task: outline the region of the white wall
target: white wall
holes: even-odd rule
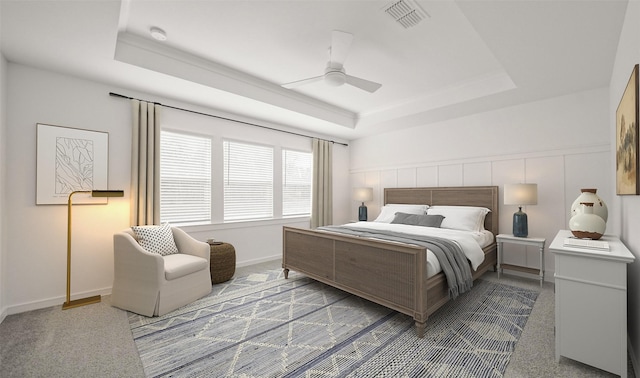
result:
[[[615,209],[614,214],[620,227],[616,232],[637,259],[628,268],[628,332],[630,344],[630,350],[635,371],[638,371],[640,356],[640,232],[640,196],[614,196],[614,202],[610,205]],[[620,38],[610,85],[610,94],[609,137],[612,146],[611,159],[611,174],[609,178],[612,193],[615,195],[615,112],[634,65],[640,63],[640,2],[629,1],[624,23]]]
[[[131,114],[123,110],[119,102],[109,98],[107,86],[9,63],[8,67],[6,157],[6,210],[2,215],[6,225],[6,262],[7,305],[9,314],[26,310],[62,304],[65,298],[66,286],[66,205],[35,205],[36,187],[36,124],[41,123],[109,132],[109,189],[129,189],[130,158],[122,151],[129,151],[131,137],[126,125],[130,124]],[[112,234],[128,225],[128,198],[114,198],[105,206],[73,206],[72,277],[71,286],[72,298],[109,292],[113,278]]]
[[[523,208],[528,215],[529,235],[546,238],[548,246],[558,230],[567,229],[570,207],[582,188],[596,188],[606,204],[612,201],[609,131],[608,89],[598,89],[479,114],[429,125],[391,132],[353,141],[351,148],[351,183],[353,187],[369,186],[374,188],[374,200],[368,204],[370,220],[379,214],[384,187],[408,187],[493,185],[499,186],[501,199],[504,183],[538,183],[538,205]],[[540,266],[536,249],[506,244],[504,262],[534,267]],[[504,233],[512,233],[512,215],[518,207],[501,205],[499,217],[500,230]],[[545,250],[546,280],[553,280],[553,255]],[[352,203],[352,213],[356,214],[358,204]]]
[[[216,110],[199,108],[146,94],[15,64],[9,62],[7,74],[7,100],[6,147],[5,156],[9,157],[2,189],[6,197],[5,209],[2,213],[6,243],[2,252],[4,277],[3,286],[3,299],[7,314],[56,305],[64,303],[66,284],[66,205],[35,205],[36,185],[36,123],[42,123],[109,132],[109,189],[125,189],[125,198],[110,199],[108,206],[73,206],[72,280],[72,299],[89,295],[110,293],[113,275],[113,251],[112,234],[129,226],[130,142],[131,109],[129,101],[109,96],[109,91],[210,113]],[[239,265],[281,256],[281,227],[285,222],[275,222],[260,222],[242,226],[215,225],[208,227],[201,226],[188,230],[193,236],[203,240],[215,233],[214,237],[236,244]],[[348,148],[335,145],[337,172],[334,188],[348,188]],[[265,141],[288,140],[282,133],[271,132],[271,135],[260,134]],[[246,129],[238,135],[251,136],[258,131]],[[177,115],[167,112],[167,120],[180,119]],[[308,227],[309,222],[297,220],[296,226]],[[337,200],[336,206],[345,204]]]

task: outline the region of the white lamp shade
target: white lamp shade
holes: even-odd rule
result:
[[[515,205],[519,206],[528,205],[537,205],[537,184],[504,184],[504,205]]]
[[[353,191],[353,199],[359,202],[364,202],[371,201],[373,198],[373,188],[368,188],[364,187],[366,188],[354,188]]]

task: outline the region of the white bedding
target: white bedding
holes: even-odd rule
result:
[[[385,230],[403,233],[410,235],[432,236],[446,238],[453,240],[458,243],[471,263],[472,269],[476,270],[480,264],[484,261],[484,253],[482,248],[491,244],[494,240],[493,234],[489,231],[485,230],[478,232],[464,231],[431,227],[427,227],[399,224],[375,222],[357,222],[343,225],[349,227],[366,229]],[[430,277],[440,272],[441,268],[437,258],[430,250],[427,250],[427,277]]]

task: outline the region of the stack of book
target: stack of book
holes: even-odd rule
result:
[[[609,251],[609,244],[607,241],[586,239],[581,239],[571,237],[565,238],[564,243],[564,247],[576,248],[591,249],[596,250]]]

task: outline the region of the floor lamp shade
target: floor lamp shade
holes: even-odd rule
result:
[[[519,211],[513,214],[513,235],[517,237],[528,237],[528,223],[527,214],[522,211],[522,206],[529,205],[537,205],[537,184],[506,184],[504,187],[504,205],[515,205],[519,207]]]
[[[361,206],[359,207],[358,218],[359,221],[368,221],[367,208],[364,204],[364,202],[372,201],[373,197],[373,188],[368,188],[355,188],[353,191],[353,197],[355,201],[361,202]]]
[[[72,195],[79,193],[90,193],[92,197],[124,197],[124,193],[123,190],[83,190],[79,191],[74,191],[69,194],[68,201],[67,247],[67,276],[66,297],[66,301],[62,306],[62,310],[100,302],[101,298],[99,295],[71,301],[70,299],[71,277],[71,241],[72,219]]]

